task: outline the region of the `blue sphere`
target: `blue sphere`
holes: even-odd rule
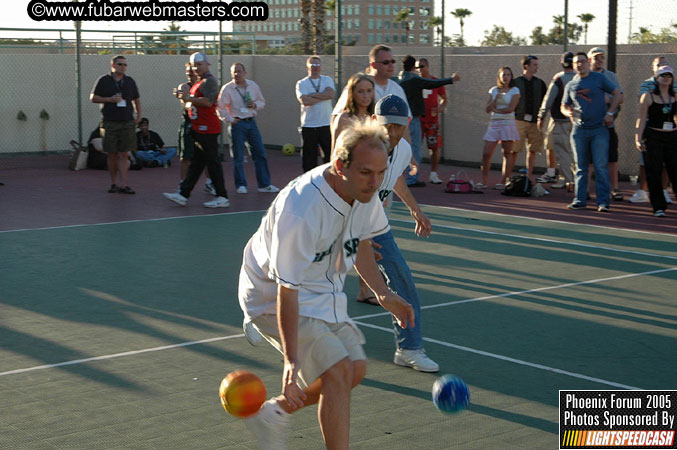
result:
[[[432,399],[436,407],[441,411],[445,413],[455,413],[468,407],[470,399],[470,393],[466,384],[461,378],[454,375],[444,375],[435,381],[432,391]]]

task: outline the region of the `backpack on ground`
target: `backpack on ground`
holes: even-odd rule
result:
[[[504,190],[502,193],[503,195],[525,197],[530,196],[532,186],[527,175],[522,174],[511,177],[509,181],[505,186]]]

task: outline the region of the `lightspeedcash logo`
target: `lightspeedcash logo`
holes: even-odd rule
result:
[[[160,21],[244,21],[253,20],[260,21],[268,19],[268,6],[264,1],[220,3],[199,0],[187,1],[162,1],[156,0],[123,2],[107,0],[90,0],[80,3],[69,1],[53,2],[46,0],[32,0],[27,7],[28,14],[34,21],[129,21]]]

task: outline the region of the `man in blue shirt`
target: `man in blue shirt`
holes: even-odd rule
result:
[[[567,207],[572,210],[585,208],[587,198],[588,168],[591,161],[594,166],[596,177],[596,203],[598,212],[609,212],[610,189],[608,167],[609,145],[609,134],[606,127],[613,125],[613,116],[621,100],[621,93],[604,75],[590,70],[590,65],[586,53],[580,52],[574,56],[574,68],[578,74],[566,85],[561,107],[561,112],[572,120],[574,125],[571,136],[571,142],[577,166],[575,180],[575,199]],[[605,101],[605,92],[614,96],[608,107]]]

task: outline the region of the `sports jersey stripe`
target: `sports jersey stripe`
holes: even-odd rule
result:
[[[339,214],[343,217],[345,217],[343,213],[336,208],[325,196],[322,192],[322,190],[313,182],[315,181],[311,179],[311,185],[315,187],[324,200]]]
[[[284,279],[277,274],[276,273],[272,273],[272,274],[276,279],[280,280],[285,283],[295,286],[300,286],[300,284],[296,284],[288,281]]]

